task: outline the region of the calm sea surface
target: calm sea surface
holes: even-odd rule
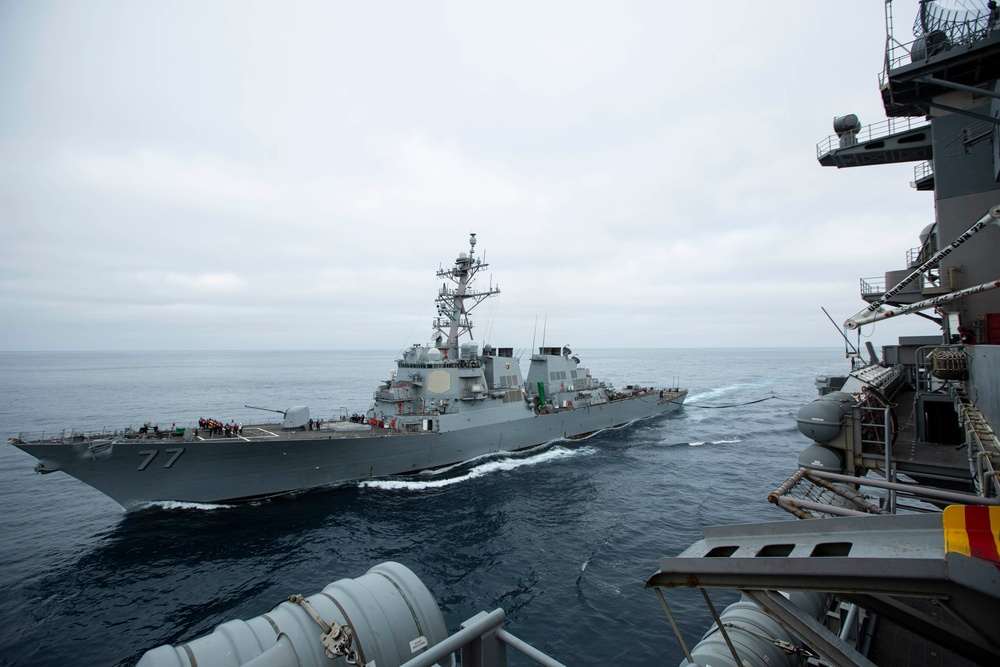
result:
[[[576,351],[596,377],[619,384],[682,385],[692,392],[682,413],[518,456],[475,461],[441,475],[314,492],[247,506],[228,507],[161,505],[130,513],[91,488],[63,474],[34,475],[34,459],[3,442],[0,448],[0,665],[133,665],[146,649],[201,637],[226,620],[258,616],[292,593],[313,594],[335,579],[359,576],[379,562],[393,559],[411,568],[436,596],[450,631],[481,610],[505,609],[509,631],[567,664],[672,665],[683,658],[654,592],[642,588],[662,555],[675,555],[699,538],[704,525],[789,519],[765,497],[795,469],[798,452],[807,444],[794,425],[798,408],[815,397],[814,376],[845,373],[848,365],[839,349],[581,350]],[[0,435],[79,428],[120,428],[145,422],[186,426],[203,416],[249,422],[269,417],[244,405],[278,408],[308,404],[315,417],[367,409],[376,384],[387,377],[396,356],[392,351],[289,352],[132,352],[0,353]],[[668,597],[690,645],[711,625],[710,615],[696,591],[672,591]],[[712,598],[721,606],[737,598],[719,591]],[[510,665],[534,664],[509,650]]]

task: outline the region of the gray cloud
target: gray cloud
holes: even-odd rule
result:
[[[661,3],[511,3],[477,6],[460,3],[5,3],[0,6],[0,297],[1,349],[393,348],[428,337],[436,287],[433,271],[463,250],[473,230],[503,291],[492,321],[476,312],[496,345],[529,346],[536,318],[577,347],[725,345],[839,345],[841,339],[819,309],[824,305],[839,320],[861,308],[857,278],[899,268],[933,213],[930,197],[911,190],[912,165],[837,171],[818,167],[813,146],[828,135],[832,116],[852,111],[871,123],[883,118],[876,82],[884,39],[882,5],[786,2],[765,6],[734,2],[676,7]],[[904,319],[876,326],[876,339],[932,330],[925,322]],[[907,1],[894,11],[909,22],[917,3]]]

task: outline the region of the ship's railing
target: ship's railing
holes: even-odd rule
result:
[[[887,422],[889,410],[883,406],[867,405],[863,404],[859,406],[861,421],[864,426],[861,437],[861,447],[863,452],[876,452],[891,451],[891,425]]]
[[[969,398],[964,388],[955,388],[959,399],[959,410],[969,448],[969,458],[970,468],[976,476],[976,485],[981,495],[992,497],[1000,497],[1000,473],[997,469],[995,463],[1000,463],[1000,440],[978,408]]]
[[[449,317],[442,317],[435,317],[431,325],[436,329],[445,329],[450,327],[455,324],[462,329],[469,329],[473,328],[473,324],[470,318],[466,317],[453,320]]]
[[[914,168],[914,180],[911,184],[911,187],[917,188],[917,183],[928,178],[933,176],[934,173],[933,168],[933,163],[930,161],[925,161],[917,164]]]
[[[862,296],[880,294],[884,294],[886,290],[884,277],[872,277],[868,278],[860,278],[860,291]]]
[[[476,358],[455,360],[443,358],[442,360],[433,362],[411,362],[399,361],[398,366],[402,368],[428,369],[445,368],[477,368],[481,366],[480,360]]]
[[[84,429],[59,429],[36,431],[25,431],[10,439],[20,442],[61,442],[68,444],[107,439],[118,439],[125,441],[151,440],[166,442],[192,439],[196,431],[202,440],[225,439],[225,434],[213,434],[209,429],[200,427],[196,421],[185,424],[175,424],[173,428],[161,428],[157,433],[151,426],[144,438],[137,427],[129,426],[118,428],[109,427]],[[262,426],[274,426],[282,422],[264,418],[257,419],[249,418],[238,422],[244,429]],[[341,415],[330,417],[314,417],[314,423],[321,420],[324,425],[347,420]],[[435,413],[428,410],[423,413],[430,415]],[[421,411],[414,410],[415,415]]]
[[[461,624],[460,630],[404,664],[400,667],[432,667],[439,663],[443,663],[455,652],[460,651],[461,665],[474,665],[478,667],[503,667],[507,666],[506,647],[514,649],[543,667],[564,667],[564,665],[505,630],[505,612],[499,608],[491,612],[481,612]]]
[[[492,393],[482,388],[478,390],[473,390],[470,386],[462,389],[460,398],[467,400],[475,399],[476,400],[484,400]]]
[[[903,43],[892,38],[892,25],[888,26],[889,38],[886,49],[885,68],[879,78],[880,85],[884,86],[888,79],[888,72],[911,63],[915,46],[918,53],[922,50],[929,55],[956,47],[972,44],[983,39],[1000,26],[996,15],[992,15],[987,8],[980,6],[969,8],[945,8],[934,2],[921,3],[913,28],[914,40]]]
[[[409,391],[403,388],[392,388],[387,390],[377,390],[374,394],[374,399],[378,401],[390,403],[395,402],[409,402],[414,396],[409,393]]]
[[[863,454],[881,453],[884,458],[882,473],[887,482],[896,482],[896,475],[892,457],[893,431],[892,413],[891,406],[859,405],[861,428],[861,450]],[[896,513],[896,492],[890,487],[887,491],[882,507],[890,513]]]
[[[105,427],[101,429],[65,429],[48,431],[26,432],[20,432],[16,437],[10,439],[19,442],[61,442],[65,444],[80,443],[110,439],[137,440],[143,439],[168,441],[173,440],[182,440],[193,432],[192,427],[177,427],[173,430],[165,429],[158,432],[151,430],[144,435],[137,429],[130,427],[116,429],[111,427]]]
[[[927,261],[934,253],[924,245],[919,247],[915,247],[907,250],[906,257],[907,267],[911,269],[917,268]]]
[[[930,124],[928,120],[908,117],[901,118],[889,118],[878,122],[863,126],[854,137],[851,145],[873,141],[890,137],[896,134],[929,126]],[[817,158],[819,159],[835,150],[841,148],[841,137],[835,134],[828,137],[817,144]]]

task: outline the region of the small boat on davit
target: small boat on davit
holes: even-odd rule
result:
[[[372,405],[363,416],[313,420],[308,407],[300,406],[281,411],[282,421],[223,430],[216,424],[165,430],[129,429],[116,433],[72,433],[53,438],[18,436],[7,441],[39,460],[35,470],[42,473],[62,471],[95,488],[129,509],[156,501],[214,503],[247,501],[350,481],[416,472],[462,462],[487,454],[523,449],[559,439],[576,437],[681,409],[687,390],[631,386],[620,390],[593,377],[568,347],[542,347],[531,356],[528,374],[523,377],[513,349],[473,343],[470,310],[500,291],[495,285],[478,292],[473,283],[477,273],[488,266],[475,256],[476,235],[471,235],[469,252],[460,254],[452,267],[436,272],[444,281],[436,300],[438,315],[432,322],[434,341],[404,349],[391,376],[376,388]]]

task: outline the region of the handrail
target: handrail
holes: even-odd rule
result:
[[[926,127],[930,128],[930,122],[923,118],[902,117],[904,118],[888,118],[882,121],[863,126],[854,137],[856,143],[863,143],[888,138],[896,134]],[[841,138],[836,134],[828,137],[817,144],[817,160],[834,151],[841,148]]]
[[[884,277],[870,277],[868,278],[861,278],[860,283],[861,295],[880,294],[885,293],[885,285],[886,283]]]
[[[933,499],[958,504],[989,506],[1000,506],[1000,498],[990,498],[977,495],[930,488],[918,485],[889,482],[878,478],[849,476],[827,471],[813,470],[806,470],[804,474],[808,477],[815,477],[845,484],[856,484],[900,491],[918,498]]]
[[[914,40],[905,43],[895,40],[891,34],[891,25],[887,26],[890,35],[886,45],[886,54],[884,68],[879,77],[879,86],[885,86],[888,80],[888,73],[913,61],[913,51],[918,41],[925,49],[928,57],[938,52],[960,46],[970,45],[987,37],[998,27],[997,18],[981,8],[970,9],[951,9],[940,7],[934,2],[922,3],[913,26]],[[943,40],[932,49],[925,46],[930,42],[929,36],[936,33],[943,36]]]
[[[914,168],[914,188],[917,182],[925,179],[934,175],[933,165],[932,161],[924,161],[917,164]]]
[[[482,667],[502,667],[506,664],[505,653],[499,643],[513,648],[543,667],[566,667],[564,665],[508,632],[503,627],[506,619],[504,610],[499,608],[489,612],[481,612],[464,622],[460,630],[405,663],[400,667],[432,667],[457,651],[462,650],[462,664],[478,665]]]

